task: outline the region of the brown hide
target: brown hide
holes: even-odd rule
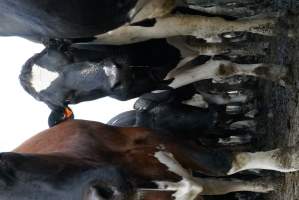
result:
[[[66,158],[76,160],[80,163],[85,163],[106,164],[119,166],[127,172],[130,176],[129,178],[134,185],[151,184],[152,181],[163,180],[179,181],[180,177],[167,170],[166,166],[160,163],[153,155],[162,148],[172,153],[182,166],[188,169],[198,170],[204,173],[210,174],[215,172],[209,170],[210,166],[206,166],[205,161],[196,162],[198,160],[191,160],[189,154],[191,152],[201,155],[202,149],[191,142],[179,141],[172,137],[156,133],[148,129],[138,128],[118,128],[95,122],[78,120],[70,120],[42,132],[33,137],[14,150],[17,153],[53,155],[66,159]],[[143,197],[148,200],[153,199],[171,199],[169,193],[161,192],[145,193]],[[205,152],[203,157],[209,154]],[[186,147],[190,151],[185,151]]]

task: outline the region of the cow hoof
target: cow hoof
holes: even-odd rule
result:
[[[252,131],[255,132],[256,126],[256,121],[254,120],[243,120],[245,121],[241,121],[235,122],[231,124],[230,125],[230,129],[234,130],[239,129],[247,129]]]
[[[277,154],[277,158],[275,159],[279,159],[282,167],[284,170],[281,171],[289,172],[298,171],[299,169],[299,146],[297,143],[297,145],[292,147],[288,147],[280,149],[279,153]]]

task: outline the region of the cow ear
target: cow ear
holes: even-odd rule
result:
[[[106,200],[113,199],[114,196],[116,191],[114,189],[104,185],[105,184],[97,183],[89,187],[87,192],[85,200]]]

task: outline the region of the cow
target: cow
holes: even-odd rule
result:
[[[167,14],[171,10],[174,5],[173,0],[101,0],[103,1],[91,0],[86,1],[78,0],[67,0],[63,2],[55,0],[46,0],[42,1],[36,0],[17,0],[13,1],[7,0],[1,0],[0,5],[0,36],[17,36],[26,38],[38,42],[46,42],[50,39],[78,41],[87,41],[92,39],[95,35],[103,33],[125,24],[141,21],[148,18],[155,17]]]
[[[245,90],[241,92],[229,90],[226,92],[215,94],[209,94],[202,91],[198,94],[195,87],[192,84],[177,89],[158,93],[148,93],[138,98],[134,105],[134,110],[124,112],[114,117],[107,122],[108,125],[123,127],[139,127],[148,128],[162,132],[169,132],[179,138],[191,138],[205,144],[211,145],[220,142],[226,145],[237,144],[244,144],[249,142],[252,138],[252,134],[244,134],[250,132],[255,129],[254,115],[248,115],[256,108],[248,106],[253,98],[247,90],[245,95]],[[248,111],[246,107],[251,108]],[[244,89],[239,87],[239,90]]]
[[[129,111],[116,116],[107,123],[114,126],[139,127],[144,127],[166,132],[170,132],[177,135],[177,137],[189,137],[198,136],[201,132],[202,136],[207,130],[214,128],[217,121],[218,114],[216,110],[212,108],[201,108],[184,104],[183,101],[187,99],[192,98],[194,90],[192,87],[188,86],[173,90],[157,93],[150,93],[143,95],[135,102],[134,107],[135,111]]]
[[[272,178],[261,178],[257,180],[243,181],[234,179],[218,178],[216,177],[231,175],[244,170],[257,169],[275,170],[282,172],[291,172],[299,170],[298,146],[284,148],[261,152],[238,152],[226,150],[218,150],[199,146],[191,140],[178,139],[170,134],[161,134],[150,129],[140,128],[119,128],[102,124],[97,122],[78,120],[69,120],[38,134],[25,142],[11,152],[0,154],[0,198],[4,200],[25,200],[40,199],[44,200],[71,199],[75,200],[124,199],[162,199],[190,200],[200,199],[200,195],[218,195],[236,191],[268,192],[277,189],[278,181]],[[195,177],[192,172],[198,172],[211,177]]]
[[[172,90],[201,80],[210,79],[218,80],[236,75],[251,75],[266,78],[275,81],[279,81],[286,76],[287,70],[284,66],[260,63],[254,64],[241,64],[228,60],[224,60],[214,59],[213,52],[217,54],[218,50],[213,48],[209,55],[201,55],[196,46],[188,52],[181,47],[183,40],[178,40],[174,38],[160,39],[125,45],[118,46],[110,45],[95,45],[91,44],[87,45],[55,45],[48,47],[40,53],[35,55],[27,61],[23,67],[20,77],[21,83],[25,90],[35,98],[44,102],[54,111],[50,117],[49,125],[52,126],[65,119],[65,112],[69,104],[75,104],[84,101],[92,100],[106,96],[110,96],[120,100],[127,100],[155,90]],[[249,55],[252,52],[247,48],[242,48],[241,54]],[[158,49],[163,49],[163,51],[158,51]],[[262,55],[263,50],[259,50]],[[187,42],[186,46],[190,46]]]
[[[178,64],[181,58],[179,50],[167,43],[164,38],[159,40],[152,40],[135,44],[119,46],[119,47],[107,45],[92,45],[80,47],[58,46],[51,46],[45,49],[40,53],[35,55],[27,61],[24,65],[20,75],[20,81],[25,90],[35,98],[46,103],[53,112],[49,119],[50,126],[54,125],[62,119],[63,119],[69,104],[75,104],[84,101],[92,100],[107,96],[110,96],[119,100],[126,100],[137,97],[145,93],[158,89],[168,89],[167,83],[171,82],[162,80],[172,68]],[[158,49],[163,49],[162,53]]]
[[[3,0],[0,3],[0,36],[18,36],[39,42],[46,42],[50,39],[69,40],[79,42],[99,40],[102,36],[98,36],[121,26],[144,27],[147,20],[157,20],[155,27],[159,28],[160,24],[169,23],[171,28],[183,20],[187,22],[184,26],[190,30],[191,25],[196,21],[197,26],[193,27],[199,32],[196,36],[203,35],[200,30],[203,26],[208,30],[204,35],[208,35],[212,36],[215,32],[213,31],[210,23],[201,23],[205,20],[210,20],[218,27],[226,27],[221,30],[222,32],[241,31],[250,31],[265,34],[272,34],[271,29],[273,22],[272,20],[253,20],[253,24],[247,20],[236,22],[208,17],[187,16],[188,19],[180,19],[180,16],[172,16],[171,13],[176,13],[179,8],[191,8],[190,14],[196,13],[192,8],[199,10],[201,15],[204,13],[200,10],[201,6],[205,6],[206,2],[199,2],[180,0],[105,0],[100,2],[95,0],[81,1],[68,0],[63,3],[55,0],[46,0],[41,2],[36,0],[19,0],[15,1]],[[191,33],[186,30],[179,32],[183,35]],[[222,16],[233,12],[223,12]],[[208,14],[214,14],[213,11],[208,11]],[[168,33],[174,32],[173,28]],[[226,7],[227,11],[231,9]],[[224,3],[220,2],[220,6]]]

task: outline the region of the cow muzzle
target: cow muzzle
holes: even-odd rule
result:
[[[134,188],[128,180],[129,179],[119,168],[115,167],[104,167],[106,168],[101,168],[91,172],[90,170],[87,175],[92,178],[88,180],[88,186],[86,190],[85,189],[85,194],[83,200],[129,200],[133,199],[134,194]]]

